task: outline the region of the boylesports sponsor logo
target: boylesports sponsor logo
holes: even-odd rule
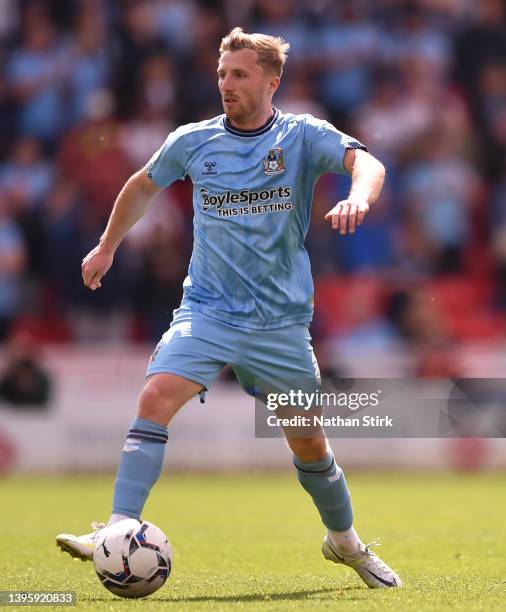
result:
[[[216,194],[211,194],[208,189],[204,188],[199,189],[202,200],[202,208],[205,213],[211,208],[214,207],[220,217],[253,214],[263,214],[263,213],[284,211],[293,209],[293,204],[290,202],[272,202],[275,198],[284,199],[290,198],[292,194],[292,190],[290,186],[281,186],[276,188],[260,190],[242,190],[238,192],[230,190]]]

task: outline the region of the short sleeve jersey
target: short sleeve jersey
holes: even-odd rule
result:
[[[298,323],[310,323],[313,310],[313,284],[308,254],[304,244],[310,221],[311,205],[315,183],[323,173],[346,173],[342,162],[347,148],[366,149],[361,143],[341,132],[327,122],[306,114],[299,115],[285,114],[275,109],[272,118],[257,131],[241,131],[229,125],[224,115],[197,123],[182,126],[171,133],[160,149],[153,155],[146,168],[148,176],[161,189],[178,179],[190,178],[193,184],[194,232],[193,251],[185,284],[181,307],[191,309],[236,326],[254,329],[274,329]]]

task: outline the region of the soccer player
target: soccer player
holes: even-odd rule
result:
[[[313,282],[304,241],[309,225],[313,188],[323,173],[350,173],[352,178],[350,195],[326,213],[333,229],[342,234],[353,233],[380,194],[386,170],[361,143],[311,115],[285,114],[272,106],[272,97],[278,88],[289,45],[280,38],[259,34],[248,34],[236,27],[221,41],[217,77],[225,114],[201,122],[182,126],[171,133],[146,166],[131,177],[121,190],[99,244],[82,260],[83,283],[95,292],[112,264],[115,251],[130,228],[141,218],[156,194],[176,180],[189,176],[193,182],[194,244],[180,308],[175,311],[171,325],[158,344],[147,367],[147,380],[138,401],[138,415],[132,422],[119,463],[109,525],[126,518],[139,518],[150,491],[160,475],[168,436],[167,427],[174,415],[189,399],[208,389],[222,368],[230,363],[245,391],[254,396],[262,393],[257,381],[310,380],[317,384],[319,373],[308,330],[313,308]],[[399,578],[358,536],[354,528],[350,497],[345,478],[323,434],[287,437],[299,481],[312,498],[327,531],[321,549],[326,559],[352,567],[370,588],[402,586]],[[95,539],[104,524],[94,524],[94,532],[81,536],[59,534],[56,542],[61,549],[83,560],[92,558]]]

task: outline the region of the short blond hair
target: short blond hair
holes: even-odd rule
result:
[[[236,27],[226,36],[222,40],[219,50],[220,56],[227,51],[235,51],[243,49],[250,49],[258,53],[258,58],[257,62],[263,69],[267,73],[272,73],[279,77],[282,75],[284,65],[286,61],[288,52],[290,48],[290,44],[280,37],[276,37],[259,33],[254,33],[250,34],[243,31],[242,27]]]

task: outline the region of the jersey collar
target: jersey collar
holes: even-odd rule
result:
[[[261,135],[270,130],[275,122],[279,115],[279,110],[273,106],[273,114],[267,121],[264,125],[254,130],[245,130],[237,128],[231,126],[225,114],[223,117],[223,125],[226,130],[231,133],[235,135],[246,137],[253,137]]]

